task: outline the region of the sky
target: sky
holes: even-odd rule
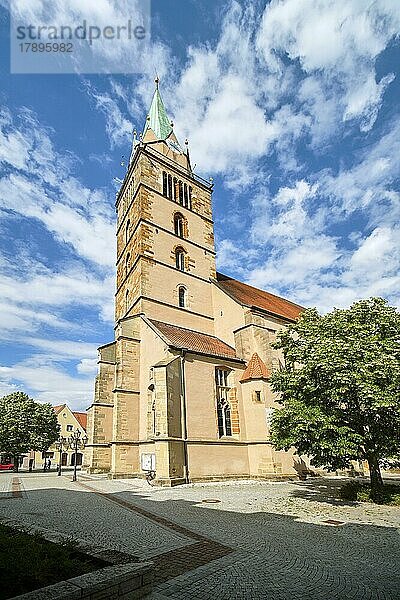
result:
[[[113,303],[115,284],[115,194],[126,170],[124,157],[129,156],[133,129],[142,130],[153,91],[155,73],[159,74],[161,95],[180,142],[188,138],[192,162],[198,175],[215,179],[213,201],[218,269],[224,273],[323,312],[372,296],[381,296],[399,307],[400,151],[400,2],[396,0],[245,0],[151,0],[151,38],[144,51],[139,72],[131,74],[10,74],[9,1],[0,0],[0,396],[20,389],[41,402],[67,403],[74,409],[83,410],[92,403],[98,346],[113,340]],[[129,0],[52,0],[53,10],[64,18],[86,18],[102,9],[116,19]],[[29,11],[40,9],[41,0],[29,0]]]

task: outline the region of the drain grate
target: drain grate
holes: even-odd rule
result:
[[[202,503],[211,503],[209,504],[219,503],[222,501],[218,499],[213,499],[209,498],[211,499],[204,499],[203,498]]]
[[[322,522],[331,525],[337,526],[344,525],[345,523],[345,522],[332,519],[327,519],[329,520],[325,520]]]

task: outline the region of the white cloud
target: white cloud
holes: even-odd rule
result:
[[[71,245],[78,256],[92,261],[102,267],[112,267],[115,263],[115,235],[114,216],[111,205],[103,190],[92,190],[87,188],[76,178],[71,175],[69,165],[71,158],[56,152],[49,136],[50,132],[40,125],[30,111],[22,110],[19,115],[19,126],[14,122],[8,110],[3,110],[3,118],[0,122],[0,157],[11,172],[0,179],[0,208],[19,213],[21,216],[40,220],[54,236],[57,240]],[[23,147],[24,152],[10,152],[10,137],[18,140],[18,146]]]
[[[293,188],[285,187],[281,188],[273,199],[261,194],[254,199],[255,216],[252,223],[252,236],[255,243],[264,244],[269,240],[273,240],[276,244],[282,237],[286,244],[294,245],[308,233],[309,235],[320,229],[316,213],[312,217],[308,206],[315,197],[318,187],[317,185],[311,185],[303,179],[297,182]]]
[[[80,362],[77,367],[77,371],[81,374],[88,375],[90,375],[94,377],[98,370],[98,359],[96,358],[85,358],[80,361]]]
[[[1,366],[0,368],[0,397],[10,394],[18,390],[16,385],[8,382],[8,381],[2,378],[1,371]]]
[[[85,270],[77,268],[58,273],[43,269],[29,277],[17,278],[4,275],[0,278],[0,295],[4,302],[14,303],[14,307],[27,305],[32,310],[36,307],[67,307],[73,305],[78,305],[98,308],[101,315],[108,302],[112,301],[114,282],[114,277],[111,276],[105,280],[97,278]],[[60,321],[54,321],[54,317],[49,321],[59,326]]]
[[[399,196],[393,185],[400,172],[400,119],[394,119],[389,125],[387,132],[380,137],[375,143],[369,144],[359,150],[351,167],[341,168],[335,175],[328,171],[321,173],[318,177],[320,186],[326,195],[334,199],[334,211],[342,216],[361,209],[370,211],[370,217],[377,225],[381,219],[393,222],[397,221],[399,214]]]
[[[7,389],[14,391],[18,389],[29,390],[30,395],[36,400],[42,402],[48,402],[54,405],[66,402],[74,410],[84,410],[92,403],[94,391],[94,379],[91,374],[85,377],[80,374],[70,375],[59,365],[55,364],[45,356],[37,355],[8,367],[0,367],[0,377],[7,394]]]
[[[364,0],[289,0],[280,1],[273,0],[265,9],[257,39],[258,47],[269,67],[279,74],[284,68],[281,58],[285,55],[294,61],[298,59],[304,72],[318,77],[325,87],[334,86],[344,119],[359,118],[362,130],[368,130],[375,121],[385,88],[392,82],[394,76],[390,74],[377,83],[375,79],[375,60],[394,36],[398,34],[400,23],[400,4],[396,1],[389,0],[370,3],[367,7]]]
[[[282,168],[289,172],[299,171],[303,166],[297,158],[297,141],[308,136],[314,151],[355,121],[364,133],[373,126],[383,100],[384,92],[395,76],[390,72],[376,82],[375,60],[397,32],[400,21],[400,5],[389,0],[371,4],[366,11],[365,1],[275,0],[267,4],[261,19],[254,4],[250,3],[244,8],[234,0],[228,6],[222,21],[220,35],[216,42],[192,45],[187,48],[187,63],[180,67],[173,61],[167,48],[157,43],[152,45],[147,71],[134,89],[112,80],[110,93],[91,91],[106,115],[106,124],[112,144],[127,144],[130,125],[149,105],[151,93],[150,66],[156,64],[161,76],[161,85],[168,112],[175,122],[175,131],[181,140],[188,136],[193,161],[201,174],[223,174],[226,184],[237,191],[252,182],[249,173],[258,171],[258,159],[276,152]],[[299,75],[298,62],[303,69]],[[135,126],[140,131],[142,122]]]
[[[72,317],[65,319],[64,314],[68,309],[81,311],[82,317],[89,311],[97,311],[100,320],[113,323],[113,310],[115,239],[114,212],[104,190],[87,188],[72,172],[77,159],[70,153],[62,154],[54,148],[51,130],[41,125],[31,111],[23,109],[12,117],[10,111],[2,109],[0,121],[0,160],[3,170],[0,186],[0,214],[5,232],[11,215],[37,222],[46,228],[57,243],[70,249],[70,258],[47,267],[31,254],[32,249],[28,239],[21,245],[15,240],[13,263],[2,257],[0,264],[0,324],[3,342],[20,346],[20,353],[28,357],[21,362],[0,368],[0,394],[23,388],[39,401],[48,401],[54,404],[66,401],[74,407],[84,409],[92,398],[94,369],[90,367],[96,359],[96,343],[80,342],[80,336],[97,333],[82,330],[83,324]],[[65,370],[67,363],[72,371]]]
[[[124,117],[114,97],[106,93],[95,92],[93,87],[89,86],[88,93],[94,98],[97,108],[104,114],[106,121],[106,130],[113,147],[127,144],[132,141],[132,132],[134,128],[130,120]]]
[[[370,235],[364,239],[352,256],[350,261],[351,275],[365,282],[374,282],[383,276],[387,277],[392,276],[396,276],[400,263],[400,247],[398,241],[400,238],[400,228],[377,227]]]
[[[18,22],[35,26],[44,25],[60,28],[64,26],[71,27],[81,26],[86,23],[88,37],[91,26],[98,26],[102,31],[106,27],[114,27],[114,35],[119,27],[126,27],[120,31],[120,35],[115,35],[109,39],[104,36],[92,40],[91,45],[86,38],[80,48],[79,39],[74,38],[75,49],[72,57],[76,72],[100,72],[111,73],[140,72],[146,65],[149,38],[150,0],[120,0],[116,2],[112,0],[70,0],[66,3],[62,0],[53,0],[49,2],[43,2],[36,0],[12,0],[12,10]],[[126,28],[130,19],[133,28],[140,25],[144,27],[146,32],[145,43],[140,44],[134,36],[128,36]]]

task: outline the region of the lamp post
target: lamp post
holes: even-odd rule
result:
[[[77,480],[77,459],[78,449],[84,449],[88,441],[88,437],[85,435],[81,438],[81,431],[77,428],[71,435],[68,441],[70,447],[74,452],[74,470],[72,482]]]
[[[60,436],[60,437],[55,444],[56,447],[59,452],[59,460],[57,476],[61,476],[62,466],[62,454],[63,448],[67,441],[64,437]]]

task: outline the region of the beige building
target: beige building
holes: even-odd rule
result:
[[[73,432],[78,429],[81,433],[81,437],[86,436],[87,418],[87,413],[73,411],[65,404],[52,407],[56,413],[58,422],[60,426],[60,436],[68,440]],[[32,452],[29,458],[34,460],[32,467],[37,469],[43,467],[45,459],[50,459],[52,468],[54,468],[59,464],[60,456],[60,452],[54,443],[46,452]],[[66,443],[62,449],[61,458],[61,466],[74,466],[75,456],[74,451]],[[83,452],[81,448],[77,454],[77,466],[83,465]],[[25,465],[28,469],[28,464]]]
[[[271,372],[281,364],[282,357],[272,346],[277,331],[297,318],[302,308],[294,303],[216,272],[211,196],[213,185],[192,171],[187,144],[183,150],[176,138],[162,102],[156,80],[156,88],[143,134],[133,145],[129,168],[116,200],[117,224],[117,280],[115,302],[115,340],[99,348],[99,371],[96,381],[94,402],[88,410],[88,444],[85,454],[85,465],[90,472],[108,472],[111,477],[143,476],[145,470],[154,467],[159,485],[176,485],[184,482],[228,478],[268,478],[296,476],[305,468],[304,461],[290,453],[276,452],[269,441],[269,421],[276,402],[268,381]]]

